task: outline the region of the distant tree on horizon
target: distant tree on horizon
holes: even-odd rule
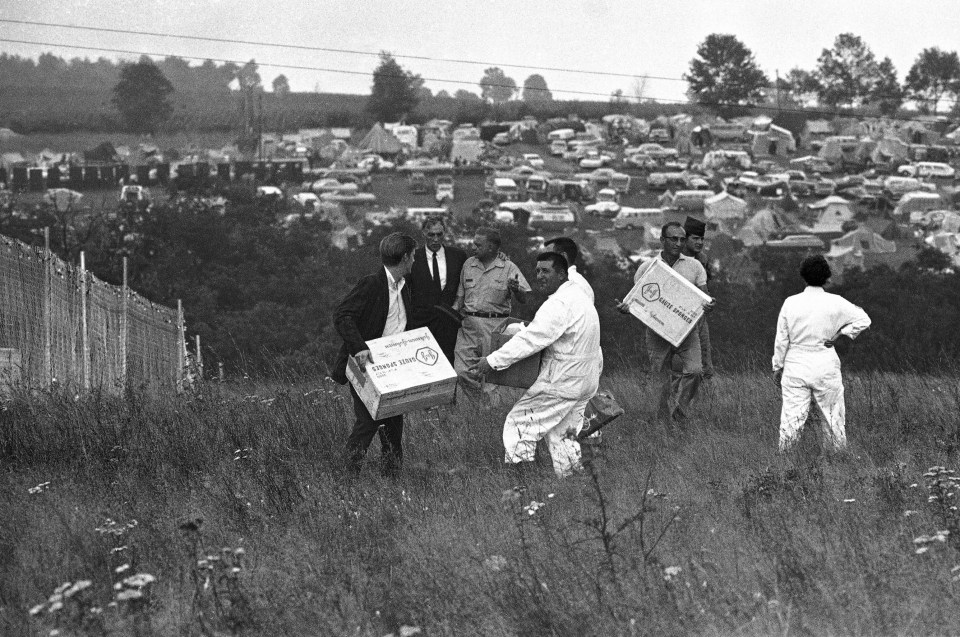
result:
[[[951,96],[957,97],[960,92],[960,59],[956,51],[947,52],[935,47],[923,49],[911,67],[905,80],[905,88],[910,98],[927,105],[932,113],[936,114],[939,103],[944,97]]]
[[[698,103],[709,106],[751,105],[763,97],[762,90],[770,84],[768,78],[758,66],[751,50],[734,36],[727,34],[709,34],[697,49],[697,57],[691,60],[689,73],[683,76],[689,85],[688,95]]]
[[[513,78],[507,76],[501,68],[497,67],[490,67],[485,70],[479,85],[481,89],[481,98],[489,101],[495,104],[501,104],[508,101],[514,97],[518,90],[516,82]]]
[[[543,76],[539,74],[532,74],[523,82],[522,100],[526,102],[541,102],[552,101],[553,97]]]
[[[420,100],[419,92],[423,85],[423,81],[420,76],[402,68],[390,53],[383,51],[380,55],[380,62],[373,73],[373,83],[365,110],[375,120],[381,122],[398,121],[415,108]]]
[[[871,49],[860,37],[851,33],[842,33],[837,36],[831,49],[823,49],[818,59],[815,74],[819,87],[818,95],[821,104],[833,107],[856,107],[865,105],[876,92],[875,88],[882,78],[879,66]]]
[[[174,92],[172,85],[156,65],[151,62],[142,60],[122,67],[119,80],[113,90],[114,95],[111,101],[118,111],[129,130],[142,133],[153,133],[172,115],[173,109],[167,98]]]

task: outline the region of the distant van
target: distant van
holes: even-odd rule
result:
[[[435,217],[439,217],[449,221],[452,215],[451,210],[442,208],[407,208],[406,215],[407,219],[412,223],[417,224],[422,224],[428,218]]]
[[[688,212],[702,212],[704,209],[704,203],[706,199],[713,197],[716,194],[710,190],[683,190],[675,193],[670,204],[670,208],[681,211]]]
[[[576,136],[576,132],[572,129],[567,128],[563,129],[559,129],[549,132],[547,137],[551,142],[555,140],[561,140],[566,141],[572,139]]]
[[[498,177],[493,179],[492,199],[499,201],[518,201],[520,196],[519,189],[514,179]]]
[[[562,139],[555,139],[551,141],[549,149],[552,156],[562,156],[568,149],[568,145],[566,141]]]
[[[664,224],[664,215],[662,210],[658,208],[638,208],[622,207],[613,221],[613,227],[617,229],[632,229],[644,227],[654,227],[658,228]]]
[[[528,227],[532,230],[561,230],[576,224],[576,216],[570,209],[565,206],[547,206],[530,212]]]

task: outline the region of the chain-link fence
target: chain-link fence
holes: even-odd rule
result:
[[[107,284],[79,267],[66,263],[51,253],[0,235],[0,388],[6,389],[15,384],[37,390],[57,385],[81,391],[95,389],[118,394],[128,386],[152,389],[177,389],[184,378],[185,352],[182,311],[152,303],[126,287]]]

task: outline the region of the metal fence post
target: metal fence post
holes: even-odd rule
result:
[[[129,328],[128,305],[128,257],[124,256],[122,264],[123,268],[121,311],[120,340],[120,355],[119,382],[121,390],[125,390],[127,386],[127,359]]]
[[[184,318],[182,300],[178,298],[177,303],[177,330],[178,334],[177,343],[177,347],[178,351],[177,356],[178,365],[177,380],[176,384],[178,391],[183,389],[185,374],[185,353],[186,347]]]
[[[50,386],[53,380],[52,357],[52,279],[53,273],[52,254],[50,248],[50,236],[49,227],[44,227],[44,262],[43,293],[42,305],[43,319],[42,327],[43,331],[43,373],[42,386],[45,388]]]
[[[197,380],[200,381],[203,379],[203,360],[201,348],[201,338],[199,334],[195,334],[195,360]]]
[[[81,251],[80,256],[80,287],[81,309],[81,363],[82,387],[84,391],[90,391],[90,384],[91,368],[89,338],[88,321],[88,298],[87,300],[88,287],[87,272],[85,266],[85,252]]]

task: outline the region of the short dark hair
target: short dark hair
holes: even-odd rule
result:
[[[428,227],[439,224],[446,230],[446,221],[442,216],[438,215],[430,215],[424,220],[421,225],[421,230],[425,231]]]
[[[551,252],[549,251],[538,254],[537,258],[537,262],[546,261],[551,261],[553,270],[566,276],[569,265],[564,255],[557,252]]]
[[[394,266],[399,264],[406,255],[414,251],[417,247],[417,243],[411,236],[396,232],[388,235],[380,242],[379,249],[382,263],[386,266]]]
[[[553,246],[553,250],[561,252],[567,259],[570,265],[573,265],[577,260],[579,253],[578,247],[575,241],[567,237],[557,237],[544,242],[545,247]]]
[[[683,227],[680,223],[675,221],[671,221],[663,225],[661,229],[661,238],[666,237],[668,229],[672,227],[678,228],[684,231],[684,235],[686,235],[686,232]]]
[[[475,234],[478,235],[483,236],[498,249],[501,247],[502,243],[500,232],[492,228],[486,227],[482,227],[477,230]]]
[[[822,287],[830,277],[832,273],[828,261],[821,255],[812,255],[803,259],[799,268],[799,272],[804,281],[811,286]]]

